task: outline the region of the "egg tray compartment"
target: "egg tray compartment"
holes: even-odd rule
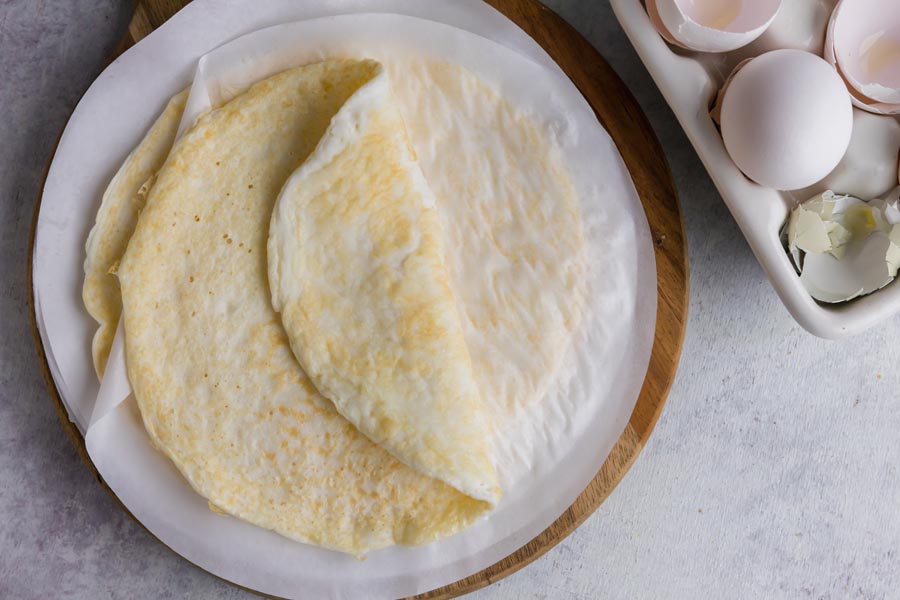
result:
[[[839,304],[824,304],[813,299],[803,285],[782,244],[779,233],[792,208],[825,187],[815,186],[796,191],[783,192],[761,186],[746,178],[727,153],[720,133],[709,112],[719,90],[734,67],[742,61],[773,49],[772,36],[766,35],[748,46],[728,53],[716,54],[693,52],[675,48],[666,43],[653,26],[641,0],[610,0],[614,12],[629,39],[690,140],[751,248],[785,306],[799,324],[814,335],[835,339],[861,332],[900,311],[900,286],[895,282],[872,294]],[[787,42],[782,46],[805,49],[820,54],[826,25],[836,0],[800,0],[814,3],[817,35]],[[791,33],[782,27],[777,33],[789,40]],[[797,32],[798,39],[805,32]]]

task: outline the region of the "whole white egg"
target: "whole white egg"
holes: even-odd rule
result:
[[[721,113],[721,128],[726,149],[738,167],[751,179],[764,186],[780,190],[794,190],[811,185],[829,174],[840,162],[850,142],[853,125],[853,115],[851,101],[845,85],[834,69],[820,57],[800,50],[783,49],[769,52],[749,61],[733,76],[724,94]]]

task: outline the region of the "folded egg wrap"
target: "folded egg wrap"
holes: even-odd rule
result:
[[[119,268],[129,376],[150,439],[171,459],[198,492],[226,512],[294,539],[357,554],[392,544],[420,544],[457,532],[491,507],[500,496],[489,441],[518,410],[540,399],[582,310],[583,239],[574,194],[558,157],[542,145],[535,128],[468,72],[438,63],[414,66],[396,88],[413,144],[426,139],[420,173],[381,66],[373,61],[329,60],[272,76],[203,116],[177,143],[157,175]],[[441,148],[471,146],[454,161],[440,160]],[[115,226],[101,210],[92,238]],[[114,196],[121,207],[139,207],[130,191]],[[170,131],[176,118],[167,109],[155,126]],[[312,239],[301,234],[309,222],[317,224]],[[410,101],[423,90],[434,103]],[[330,236],[344,245],[321,245],[321,236]],[[323,304],[337,288],[340,305]],[[165,143],[146,151],[162,158]],[[334,143],[342,124],[351,134]],[[114,306],[101,323],[118,320]],[[482,132],[507,129],[494,140]],[[98,250],[88,244],[88,265]]]
[[[416,470],[446,482],[469,496],[495,504],[501,495],[491,459],[481,403],[443,257],[442,237],[435,200],[414,157],[397,104],[392,97],[386,74],[379,65],[378,71],[339,111],[313,153],[287,181],[276,204],[269,231],[268,246],[269,281],[274,309],[279,311],[294,353],[316,387],[365,435]]]

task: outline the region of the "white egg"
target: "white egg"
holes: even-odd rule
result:
[[[781,5],[781,0],[755,0],[748,2],[741,0],[647,0],[646,7],[651,20],[664,39],[681,47],[704,52],[725,52],[739,48],[758,38],[774,20]]]
[[[721,125],[725,147],[737,166],[751,179],[762,185],[780,190],[793,190],[811,185],[824,177],[838,165],[848,147],[853,127],[852,105],[844,83],[831,66],[818,56],[799,50],[784,49],[769,52],[747,62],[732,78],[722,100]]]
[[[879,114],[900,114],[900,4],[895,0],[840,0],[829,22],[824,52],[825,59],[836,67],[846,82],[855,105],[867,111]]]

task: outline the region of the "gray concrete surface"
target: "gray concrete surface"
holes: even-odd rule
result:
[[[480,600],[625,598],[891,598],[900,595],[900,404],[896,352],[900,338],[900,318],[869,334],[836,344],[811,337],[794,324],[774,294],[692,149],[604,2],[595,0],[548,0],[548,4],[569,20],[599,48],[639,99],[666,150],[683,203],[691,257],[691,315],[679,374],[654,436],[628,476],[610,498],[576,533],[528,568],[472,596]],[[70,110],[100,69],[128,19],[129,6],[117,0],[0,0],[0,375],[0,598],[242,598],[250,596],[196,569],[167,550],[122,513],[80,463],[47,398],[31,344],[25,277],[29,224],[43,169]]]

